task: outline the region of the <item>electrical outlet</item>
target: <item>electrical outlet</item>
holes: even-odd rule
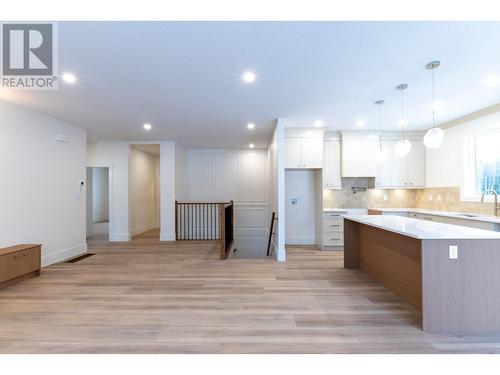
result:
[[[433,199],[433,198],[432,194],[429,194],[428,199],[428,201],[432,201]]]
[[[387,194],[384,194],[383,196],[383,200],[386,201],[388,201],[388,197]]]
[[[437,200],[440,201],[442,200],[441,195],[437,195]]]
[[[450,245],[449,248],[449,259],[458,259],[458,246],[456,245]]]

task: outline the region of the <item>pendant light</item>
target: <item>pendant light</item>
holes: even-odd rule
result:
[[[401,117],[400,124],[402,128],[402,135],[400,140],[396,143],[394,151],[396,157],[404,157],[408,154],[411,149],[412,145],[410,141],[406,137],[406,122],[404,116],[404,90],[408,89],[408,84],[401,84],[396,87],[401,93]]]
[[[443,141],[444,135],[444,130],[436,126],[435,121],[435,111],[436,107],[435,98],[435,69],[440,66],[440,61],[433,61],[425,65],[427,69],[432,71],[432,121],[433,125],[431,129],[426,132],[423,142],[425,146],[431,149],[438,149]]]
[[[382,124],[382,105],[386,102],[383,100],[379,100],[375,102],[379,107],[379,130],[378,134],[379,138],[379,147],[376,153],[375,157],[378,162],[382,162],[384,161],[386,156],[384,151],[382,147],[382,128],[381,130]]]

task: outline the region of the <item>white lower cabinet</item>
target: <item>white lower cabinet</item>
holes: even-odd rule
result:
[[[336,211],[334,212],[324,212],[323,219],[323,249],[327,250],[327,247],[331,247],[335,249],[337,247],[343,247],[344,243],[344,222],[343,215],[347,214],[347,211]]]

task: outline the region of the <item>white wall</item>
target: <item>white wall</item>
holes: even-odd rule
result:
[[[479,133],[490,131],[496,129],[500,129],[500,111],[492,114],[488,115],[445,129],[445,135],[443,143],[438,150],[431,150],[426,148],[425,178],[427,187],[452,187],[461,186],[465,167],[466,141],[467,137]]]
[[[105,167],[98,167],[96,168],[92,168],[92,186],[89,182],[89,190],[91,186],[92,192],[92,222],[109,221],[109,169]]]
[[[175,208],[176,186],[176,146],[175,142],[162,142],[160,145],[160,168],[161,210],[160,214],[161,218],[160,229],[160,240],[165,241],[175,241]]]
[[[187,188],[187,153],[184,147],[177,143],[175,145],[175,199],[179,201],[183,201],[187,200],[188,195]]]
[[[130,240],[129,225],[129,201],[128,197],[129,171],[129,143],[125,142],[92,142],[87,144],[87,165],[90,167],[97,167],[108,166],[111,177],[110,217],[109,230],[109,237],[111,241],[126,241]]]
[[[92,189],[93,183],[92,179],[93,175],[93,168],[86,168],[86,225],[86,237],[92,236],[93,232],[93,222],[92,218],[93,206],[93,201],[92,196],[93,194]]]
[[[188,200],[193,201],[222,202],[235,201],[235,236],[266,236],[269,221],[268,200],[268,159],[267,150],[187,150],[187,158]]]
[[[315,242],[316,230],[315,232],[316,206],[315,194],[316,190],[315,179],[315,172],[312,170],[287,170],[285,173],[285,227],[286,234],[285,239],[285,244],[304,244],[313,245]],[[296,199],[298,204],[292,204],[292,199]]]
[[[130,216],[129,218],[130,232],[132,236],[151,230],[155,227],[155,212],[156,168],[156,156],[131,146],[130,148],[129,171],[129,200]]]
[[[42,243],[42,265],[48,265],[86,252],[85,232],[86,228],[86,202],[85,186],[81,190],[77,182],[86,180],[86,131],[42,114],[0,100],[0,248],[22,243]],[[56,142],[56,134],[65,134],[68,138],[68,143]]]

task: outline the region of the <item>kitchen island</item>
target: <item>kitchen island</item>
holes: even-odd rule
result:
[[[399,216],[371,215],[345,215],[344,220],[344,267],[352,269],[358,268],[405,300],[422,314],[422,327],[424,331],[438,333],[465,333],[500,332],[500,233],[496,232]]]

